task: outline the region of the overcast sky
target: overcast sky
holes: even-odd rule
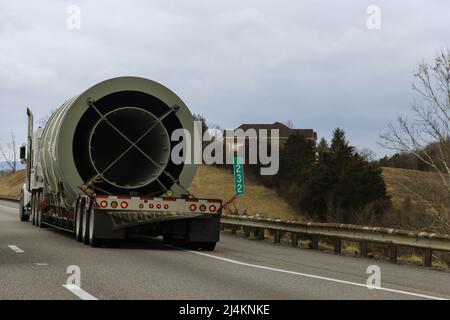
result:
[[[158,81],[175,91],[195,113],[205,114],[208,122],[232,129],[242,123],[268,123],[291,120],[297,128],[314,128],[320,136],[329,138],[333,128],[340,127],[346,131],[351,143],[359,148],[370,148],[380,156],[388,152],[376,144],[379,135],[398,114],[408,114],[415,93],[411,90],[414,70],[420,59],[431,60],[438,50],[450,47],[450,1],[343,1],[294,1],[195,0],[183,1],[77,1],[43,0],[38,1],[2,0],[0,6],[0,141],[6,142],[9,132],[14,131],[20,143],[25,141],[26,123],[25,107],[30,106],[39,120],[66,100],[102,80],[120,75],[137,75]],[[381,10],[381,30],[367,29],[367,7],[376,4]],[[67,26],[67,8],[75,3],[81,10],[81,29],[70,30]]]

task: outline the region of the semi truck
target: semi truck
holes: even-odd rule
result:
[[[80,94],[68,100],[51,115],[44,126],[34,130],[33,112],[27,108],[28,124],[28,142],[20,149],[20,157],[26,165],[26,180],[21,190],[19,213],[21,221],[30,221],[39,228],[51,227],[73,233],[75,240],[95,247],[123,241],[132,236],[162,236],[166,243],[182,246],[192,249],[214,250],[219,238],[222,203],[220,199],[197,198],[187,190],[195,175],[197,167],[192,161],[173,161],[171,154],[177,143],[185,143],[181,156],[186,157],[194,152],[193,145],[186,140],[194,136],[194,117],[184,102],[173,92],[166,87],[154,81],[138,77],[118,77],[98,83]],[[188,133],[178,141],[173,141],[172,134],[178,128]]]

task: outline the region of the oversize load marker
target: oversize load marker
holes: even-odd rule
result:
[[[233,165],[234,171],[234,184],[235,194],[239,196],[244,195],[245,191],[244,184],[244,172],[243,159],[240,157],[234,157],[234,167]]]

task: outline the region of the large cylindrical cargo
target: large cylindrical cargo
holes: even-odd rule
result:
[[[41,152],[40,156],[46,192],[60,195],[59,204],[66,207],[71,206],[80,192],[80,188],[95,178],[94,191],[100,193],[138,196],[147,195],[160,195],[171,189],[174,196],[181,196],[192,181],[196,169],[194,164],[174,164],[171,160],[171,149],[179,142],[170,140],[172,132],[177,129],[187,129],[193,137],[194,124],[192,114],[182,100],[174,93],[163,85],[147,79],[135,77],[120,77],[101,82],[63,104],[49,119],[44,129],[41,141]]]

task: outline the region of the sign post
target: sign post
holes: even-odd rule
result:
[[[240,214],[245,212],[244,207],[243,198],[244,192],[245,194],[244,179],[244,168],[243,161],[241,157],[234,157],[234,184],[235,194],[237,197],[237,213]]]
[[[244,184],[244,168],[243,161],[241,157],[234,157],[234,187],[236,196],[240,196],[244,195],[245,191]]]
[[[244,195],[245,191],[244,184],[244,164],[241,157],[234,157],[234,164],[233,168],[234,174],[234,192],[237,196],[241,196]]]

